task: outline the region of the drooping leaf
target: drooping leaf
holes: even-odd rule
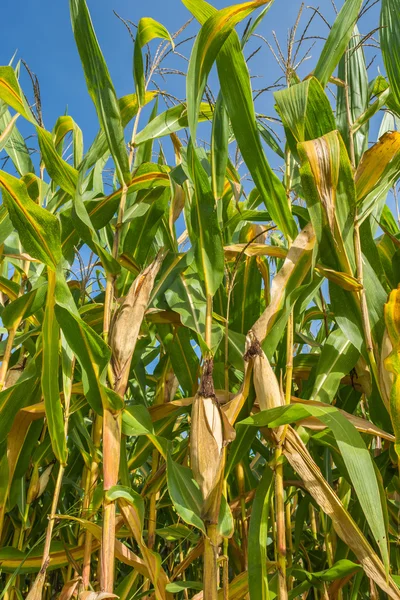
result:
[[[193,479],[191,470],[173,461],[172,457],[168,453],[167,462],[167,477],[169,492],[175,508],[181,518],[187,523],[196,527],[205,533],[205,527],[201,517],[202,496],[199,487]]]
[[[14,70],[11,66],[2,66],[0,69],[0,99],[19,113],[30,122],[36,124],[36,121],[30,109],[23,93],[21,89]]]
[[[27,252],[54,270],[61,258],[60,222],[57,218],[31,200],[25,184],[14,177],[1,170],[0,175],[0,183],[3,193],[3,198],[13,224],[20,236],[21,241]]]
[[[158,38],[169,40],[173,48],[174,46],[174,41],[166,28],[161,24],[153,19],[148,17],[144,17],[139,21],[134,49],[134,61],[133,66],[134,78],[139,106],[143,106],[145,93],[145,80],[143,64],[142,48],[152,40]]]
[[[38,126],[36,129],[40,146],[43,161],[50,176],[57,185],[71,196],[74,196],[76,189],[78,178],[78,172],[59,156],[54,145],[51,133]]]
[[[188,126],[188,116],[187,107],[184,103],[170,108],[157,116],[144,127],[135,137],[135,144],[138,145],[150,140],[174,133]],[[199,109],[198,118],[198,122],[211,121],[213,117],[213,110],[208,102],[202,102]]]
[[[314,76],[304,81],[274,93],[274,97],[277,103],[278,112],[281,116],[287,135],[288,143],[293,153],[297,156],[297,143],[314,139],[322,136],[336,129],[336,124],[332,109],[328,99],[320,83]]]

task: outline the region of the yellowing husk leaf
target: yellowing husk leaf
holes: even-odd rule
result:
[[[75,578],[70,580],[65,583],[61,591],[59,598],[59,600],[70,600],[74,594],[76,589],[80,583],[81,583],[82,579],[81,577],[77,577]]]
[[[340,145],[337,131],[334,131],[311,141],[303,142],[301,145],[308,158],[320,199],[325,210],[330,228],[333,233],[334,226],[336,199],[336,191],[339,179],[340,149]]]
[[[44,565],[40,570],[27,596],[26,595],[26,600],[42,600],[42,595],[46,574],[47,565]]]
[[[381,136],[377,143],[375,144],[365,152],[355,174],[355,178],[357,198],[360,202],[379,182],[387,166],[400,150],[400,133],[395,131],[393,132],[387,132]]]
[[[315,247],[316,237],[312,226],[310,222],[300,233],[294,241],[290,248],[283,265],[273,280],[271,286],[271,301],[264,312],[252,327],[252,331],[257,340],[262,343],[268,333],[271,329],[277,317],[278,312],[284,302],[287,285],[292,276],[296,276],[296,284],[300,285],[309,271],[311,265],[313,248]]]
[[[393,348],[387,329],[385,330],[382,342],[379,365],[379,381],[382,397],[389,412],[390,400],[390,396],[391,390],[393,383],[393,374],[386,369],[385,365],[385,361],[387,357],[392,353]]]
[[[88,591],[84,591],[79,594],[79,599],[82,600],[104,600],[107,598],[118,598],[118,596],[112,593],[108,592],[100,592]]]
[[[392,385],[390,391],[390,415],[396,440],[395,445],[395,450],[400,458],[400,286],[390,293],[388,301],[385,305],[384,310],[386,329],[389,339],[387,343],[387,349],[390,341],[393,349],[384,361],[384,366],[388,372],[392,374]]]

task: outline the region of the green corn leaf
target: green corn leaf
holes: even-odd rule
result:
[[[352,125],[368,108],[368,78],[363,47],[360,43],[361,38],[357,26],[355,27],[346,52],[342,57],[339,63],[338,72],[338,76],[343,82],[347,79],[349,102],[349,112]],[[338,86],[337,93],[337,103],[336,118],[339,129],[349,151],[349,130],[346,103],[346,93],[345,88]],[[363,154],[368,148],[368,120],[353,135],[354,151],[356,164],[358,164]]]
[[[215,198],[221,198],[223,194],[224,188],[226,171],[228,163],[229,120],[221,92],[217,98],[213,118],[211,141],[211,176],[213,193]]]
[[[35,170],[32,161],[30,157],[30,153],[23,137],[15,125],[10,134],[4,147],[5,151],[11,159],[18,173],[22,176],[28,173],[34,173]],[[2,101],[0,103],[0,131],[2,135],[12,121],[11,114]]]
[[[55,272],[48,271],[49,280],[45,313],[42,332],[42,344],[43,352],[41,382],[46,414],[46,418],[54,454],[61,465],[65,466],[67,458],[66,438],[64,431],[64,417],[61,403],[58,378],[59,370],[59,326],[57,322],[54,309],[55,307],[55,292],[56,276]]]
[[[36,258],[54,270],[61,257],[60,224],[58,218],[40,207],[30,198],[25,184],[4,171],[0,171],[0,185],[3,191],[3,199],[13,224],[17,230],[24,248],[32,257]]]
[[[144,162],[151,162],[153,154],[153,140],[151,139],[144,143],[140,147],[136,149],[134,160],[134,169]],[[149,124],[157,117],[159,102],[159,98],[157,95],[151,112],[149,117],[148,124]]]
[[[135,144],[139,145],[151,139],[155,139],[178,131],[188,126],[188,112],[186,104],[182,104],[169,108],[163,113],[157,116],[144,127],[135,137]],[[197,118],[199,122],[211,121],[214,113],[208,102],[201,102]]]
[[[167,459],[167,478],[169,491],[171,499],[178,514],[187,524],[195,526],[205,534],[206,533],[204,524],[200,516],[201,515],[202,497],[200,489],[197,484],[193,479],[191,470],[173,461],[169,453]]]
[[[305,81],[291,86],[283,90],[274,93],[274,97],[277,104],[277,108],[283,122],[290,148],[294,155],[297,156],[297,143],[315,139],[336,129],[336,124],[332,109],[328,99],[320,83],[314,76]]]
[[[103,402],[104,398],[104,387],[106,370],[110,357],[110,350],[103,340],[81,319],[72,314],[58,303],[55,307],[55,313],[59,324],[67,341],[77,358],[82,368],[84,392],[90,405],[98,414],[102,413]]]
[[[249,73],[236,32],[232,31],[219,52],[217,59],[218,74],[222,92],[234,134],[245,162],[273,220],[286,236],[292,239],[297,235],[296,226],[292,216],[284,188],[281,182],[272,170],[265,156],[261,143],[255,116]],[[212,6],[202,0],[183,0],[183,2],[201,24],[214,15],[215,11]]]
[[[163,25],[151,18],[145,17],[139,20],[134,49],[134,56],[133,71],[137,97],[139,106],[143,106],[145,95],[145,78],[142,53],[142,48],[152,40],[158,38],[170,41],[172,48],[174,48],[174,42],[168,31]]]
[[[361,6],[363,0],[346,0],[342,8],[337,16],[322,50],[314,71],[314,76],[320,81],[322,86],[325,87],[339,62],[351,38],[358,16]]]
[[[36,127],[42,158],[48,173],[55,183],[63,190],[71,196],[74,196],[78,180],[78,173],[76,169],[72,167],[65,161],[61,157],[56,150],[51,133],[39,127]]]
[[[219,227],[215,200],[209,182],[208,177],[200,161],[192,144],[190,144],[188,150],[188,165],[193,186],[193,191],[191,215],[191,223],[195,238],[195,256],[199,271],[204,279],[206,295],[211,297],[215,294],[222,282],[224,274],[224,256],[221,232]]]
[[[24,95],[21,89],[14,70],[11,66],[0,67],[0,99],[6,104],[11,107],[32,123],[36,125],[36,121],[28,105]]]
[[[178,581],[173,583],[167,584],[166,589],[169,592],[175,594],[183,591],[189,589],[200,591],[203,589],[203,583],[196,581]]]
[[[70,0],[70,8],[72,27],[83,67],[89,93],[95,105],[101,127],[106,137],[109,149],[114,160],[118,175],[121,184],[130,182],[130,172],[124,137],[123,127],[117,97],[103,56],[94,31],[87,5],[85,0]]]
[[[84,173],[99,162],[106,162],[110,153],[106,135],[102,128],[101,128],[86,154],[79,167],[79,171]],[[129,94],[119,99],[118,104],[121,116],[121,120],[123,128],[127,126],[131,120],[137,113],[139,107],[136,94]],[[154,99],[158,92],[150,91],[145,94],[144,104],[148,103]]]
[[[102,414],[103,402],[106,402],[106,393],[104,385],[107,367],[111,356],[110,349],[100,336],[80,318],[70,291],[64,279],[61,274],[57,274],[57,279],[55,293],[55,312],[57,320],[68,344],[80,363],[82,370],[82,379],[84,392],[90,405],[98,414]]]
[[[1,314],[2,321],[5,327],[10,330],[19,325],[20,321],[28,318],[32,315],[39,316],[37,314],[43,306],[45,302],[47,287],[46,285],[39,285],[38,287],[8,303]]]
[[[399,56],[400,24],[400,4],[399,0],[382,0],[381,6],[380,25],[380,42],[383,59],[392,93],[397,106],[400,107],[400,60]]]
[[[266,465],[262,479],[258,485],[252,508],[249,530],[248,551],[249,563],[248,568],[250,600],[269,600],[270,596],[269,591],[267,572],[267,552],[266,548],[268,533],[268,516],[273,489],[273,471]]]
[[[189,63],[186,84],[186,91],[188,106],[189,126],[193,142],[196,138],[197,117],[209,73],[221,48],[236,25],[250,14],[255,9],[269,2],[271,0],[256,0],[225,8],[211,15],[202,26],[193,46]]]
[[[35,361],[32,360],[19,378],[16,384],[0,392],[0,444],[5,440],[12,426],[18,410],[35,402],[40,384],[40,381],[36,375],[36,368]]]
[[[106,495],[108,501],[113,501],[117,499],[123,499],[127,502],[134,507],[138,514],[141,525],[143,528],[144,518],[144,502],[142,497],[136,492],[131,488],[125,486],[117,485],[107,490]]]
[[[359,353],[347,337],[339,328],[330,333],[324,344],[316,369],[314,384],[309,399],[316,400],[326,403],[331,403],[339,387],[341,378],[350,372],[355,365],[359,357]]]
[[[65,115],[58,118],[54,127],[53,132],[54,144],[59,154],[62,155],[63,142],[68,133],[72,131],[73,149],[73,165],[76,170],[79,166],[83,157],[83,138],[82,131],[72,118],[68,115]]]
[[[191,344],[191,336],[189,330],[181,327],[175,328],[168,325],[159,325],[157,329],[160,333],[161,338],[168,351],[172,367],[181,387],[187,396],[193,395],[198,385],[199,360]]]

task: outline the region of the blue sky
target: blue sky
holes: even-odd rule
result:
[[[90,98],[87,93],[82,70],[72,34],[67,0],[41,0],[39,4],[28,0],[8,0],[2,7],[2,36],[0,46],[0,64],[7,64],[17,49],[17,57],[24,59],[40,80],[45,127],[51,130],[57,117],[67,109],[83,130],[86,149],[93,138],[98,128],[95,112]],[[126,19],[136,22],[143,16],[150,16],[160,21],[173,33],[189,18],[189,13],[180,0],[153,0],[145,3],[134,0],[87,0],[99,41],[109,67],[118,96],[133,92],[132,61],[132,42],[124,26],[113,14],[113,9]],[[273,30],[284,48],[288,30],[293,25],[300,6],[300,0],[276,0],[258,31],[274,46]],[[262,88],[274,82],[281,74],[273,56],[265,43],[258,39],[253,41],[246,55],[261,45],[261,49],[249,63],[254,89]],[[165,84],[159,79],[160,85],[181,98],[184,97],[183,78],[177,75],[169,75]],[[274,116],[272,91],[259,98],[257,110]],[[362,34],[377,25],[378,11],[376,6],[360,23]],[[309,33],[326,37],[329,28],[316,16]],[[320,0],[318,4],[320,10],[332,24],[334,11],[330,0]],[[168,64],[179,69],[185,69],[185,62],[181,59],[172,57]],[[22,82],[25,93],[32,98],[28,77],[23,73]],[[311,71],[314,63],[312,59],[305,63],[300,73],[304,76]],[[225,0],[213,0],[214,7],[221,8],[233,3]],[[305,9],[299,30],[307,23],[312,11]],[[378,62],[370,70],[370,79],[378,73]],[[214,74],[210,79],[214,92],[218,91]],[[198,31],[194,22],[188,29],[188,35]],[[318,42],[312,52],[315,57],[322,42]],[[304,43],[304,50],[311,44],[310,40]],[[372,48],[367,50],[368,55],[376,52]],[[189,52],[190,43],[182,48]]]

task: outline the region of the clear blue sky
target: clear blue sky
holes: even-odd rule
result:
[[[82,70],[72,34],[67,0],[41,0],[37,3],[30,0],[6,0],[2,5],[2,33],[0,45],[0,64],[7,64],[17,49],[17,57],[24,59],[39,78],[42,96],[44,121],[46,128],[51,130],[57,117],[65,112],[66,108],[83,130],[86,149],[92,140],[98,128],[95,112],[90,98],[87,93]],[[160,21],[173,33],[189,18],[189,13],[180,0],[152,0],[147,2],[135,0],[87,0],[99,41],[109,67],[118,96],[133,92],[132,63],[132,42],[124,26],[113,14],[113,9],[125,18],[137,22],[143,16],[150,16]],[[284,49],[286,42],[288,29],[293,25],[300,6],[300,0],[276,0],[258,31],[274,46],[273,29]],[[258,89],[270,84],[280,76],[280,71],[267,45],[259,40],[254,40],[245,55],[261,45],[261,49],[249,64],[251,74],[258,77],[253,79],[253,88]],[[159,79],[159,84],[180,97],[184,97],[183,78],[176,75],[169,75],[166,85]],[[379,8],[375,7],[359,24],[363,34],[378,25]],[[258,111],[274,115],[272,91],[261,97],[257,104]],[[330,0],[319,0],[317,5],[331,24],[334,17],[334,11]],[[326,36],[329,29],[318,16],[313,23],[310,34]],[[32,98],[28,77],[23,72],[22,83],[26,94]],[[300,73],[302,77],[311,71],[314,63],[312,59],[305,63]],[[183,59],[174,58],[169,63],[175,68],[186,69]],[[310,9],[304,11],[299,31],[305,26],[311,13]],[[233,3],[226,0],[213,0],[214,7],[221,8]],[[378,74],[377,63],[370,68],[370,79]],[[188,30],[189,34],[197,32],[197,24],[193,23]],[[212,87],[218,91],[214,75],[211,80]],[[312,53],[316,57],[320,42],[318,42]],[[367,48],[368,56],[375,53],[374,48]],[[304,43],[304,50],[311,44],[311,40]]]

